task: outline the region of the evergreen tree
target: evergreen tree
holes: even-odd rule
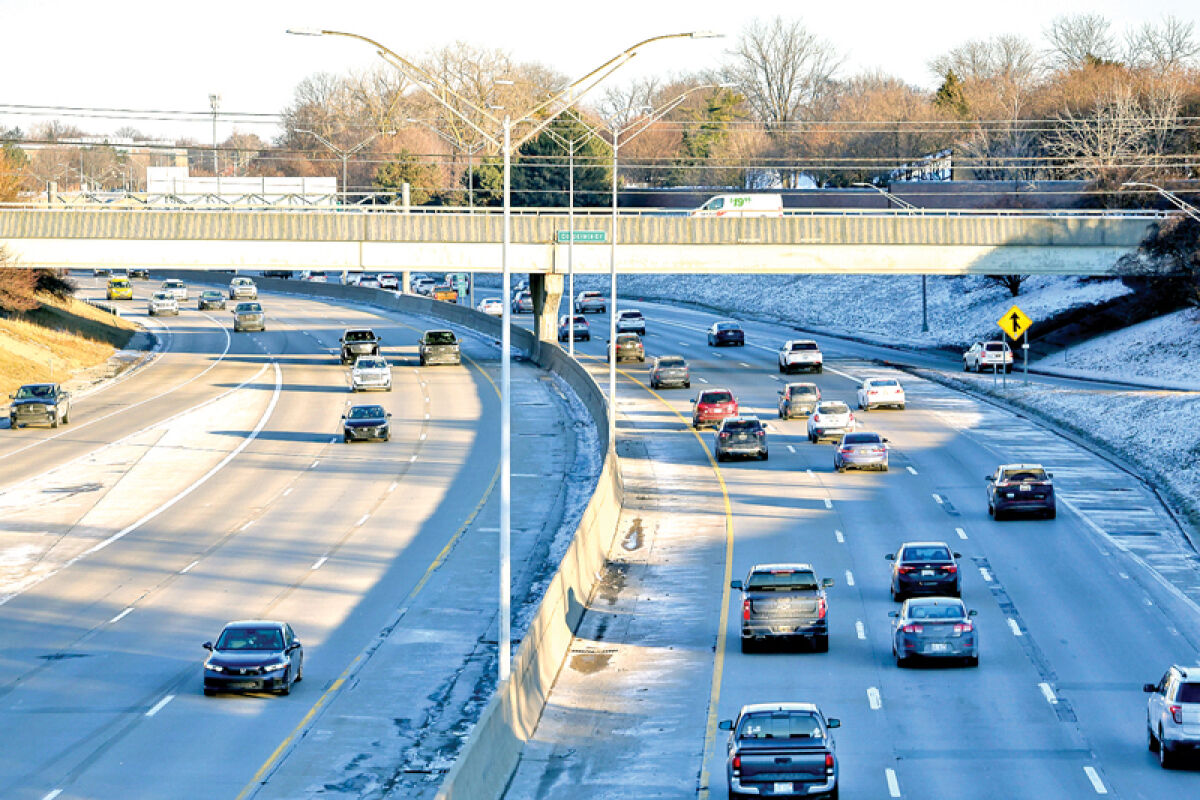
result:
[[[935,94],[933,101],[934,105],[960,118],[968,118],[969,108],[965,96],[962,82],[951,68],[947,71],[943,82]]]

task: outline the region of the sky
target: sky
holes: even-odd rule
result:
[[[380,60],[366,44],[344,38],[287,36],[285,28],[323,28],[364,34],[403,54],[414,55],[458,41],[509,51],[517,61],[539,61],[571,77],[581,76],[634,43],[664,33],[710,30],[725,34],[725,39],[680,39],[652,44],[610,79],[616,86],[647,75],[699,70],[718,66],[744,27],[754,19],[797,18],[845,54],[844,75],[877,68],[927,88],[937,83],[926,65],[932,58],[967,40],[1016,32],[1035,39],[1055,15],[1070,13],[1103,13],[1118,30],[1171,14],[1200,26],[1200,4],[1195,0],[1006,0],[1002,3],[857,0],[853,2],[690,0],[610,0],[606,3],[361,0],[334,3],[311,0],[210,0],[201,4],[139,0],[108,3],[86,0],[0,0],[0,104],[209,112],[209,94],[220,94],[222,110],[276,114],[289,103],[295,85],[314,72],[342,73],[373,67]],[[145,120],[61,119],[95,133],[111,133],[124,124],[158,136],[211,140],[211,118],[186,123]],[[27,131],[40,119],[0,109],[0,131],[16,125]],[[269,138],[278,131],[274,127],[239,124],[239,129]],[[227,138],[234,126],[219,121],[218,139]]]

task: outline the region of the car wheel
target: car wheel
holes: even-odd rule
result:
[[[845,467],[837,464],[837,463],[834,464],[835,470],[839,473],[844,473],[845,471]]]
[[[690,381],[688,381],[683,384],[684,389],[685,388],[690,388]]]
[[[757,648],[757,644],[755,640],[751,638],[741,638],[741,652],[745,654],[756,652]]]
[[[1051,520],[1056,519],[1056,509],[1050,509],[1045,515],[1047,519]]]
[[[385,433],[382,440],[386,442],[390,441],[390,429],[389,431]]]
[[[725,455],[719,452],[716,455],[716,459],[718,463],[723,462],[726,460]]]
[[[903,656],[896,652],[895,659],[895,663],[898,668],[905,668],[907,665],[907,657]]]
[[[1158,751],[1159,757],[1159,762],[1162,769],[1172,769],[1175,767],[1177,758],[1175,753],[1160,736],[1159,741],[1160,743]]]
[[[815,636],[813,642],[814,651],[820,653],[827,653],[829,650],[829,643],[828,634]]]
[[[898,405],[898,409],[901,410],[905,410],[906,408],[906,404],[902,403]]]
[[[969,367],[968,363],[966,359],[963,359],[963,372],[967,372],[969,371]]]
[[[765,448],[761,454],[760,458],[764,461],[768,461],[768,452]]]
[[[55,429],[59,427],[59,420],[56,412],[51,416],[50,420],[50,427]]]
[[[893,602],[902,602],[904,598],[903,594],[895,589],[894,585],[890,590],[891,598]]]
[[[349,443],[351,442],[351,438],[349,434],[344,434],[343,439],[344,443]]]
[[[1152,729],[1148,727],[1147,729],[1148,745],[1148,750],[1151,752],[1159,752],[1160,743],[1158,739],[1155,735]]]
[[[966,666],[974,668],[979,666],[979,658],[976,654],[976,656],[966,657],[965,662]]]
[[[62,422],[65,425],[70,423],[70,410],[69,408],[64,412]]]
[[[283,686],[278,690],[278,694],[282,696],[290,695],[291,689],[291,683],[290,674],[285,673],[283,681]]]
[[[887,472],[889,471],[889,465],[887,464],[883,464],[881,468],[882,471]]]
[[[204,687],[203,692],[204,696],[209,697],[215,696],[216,690],[212,689],[208,687]]]
[[[815,369],[817,374],[822,374],[823,372],[823,366],[819,366]]]

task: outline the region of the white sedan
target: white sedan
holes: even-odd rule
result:
[[[483,313],[491,316],[500,317],[503,315],[503,305],[498,298],[484,298],[477,306],[477,310]]]
[[[857,391],[857,398],[858,408],[866,410],[877,407],[890,406],[903,410],[907,404],[904,390],[898,380],[890,378],[865,379]]]

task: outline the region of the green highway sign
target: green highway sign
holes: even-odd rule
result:
[[[574,230],[574,242],[599,243],[605,243],[607,239],[605,230]],[[567,243],[571,241],[571,231],[559,230],[557,233],[557,243]]]

